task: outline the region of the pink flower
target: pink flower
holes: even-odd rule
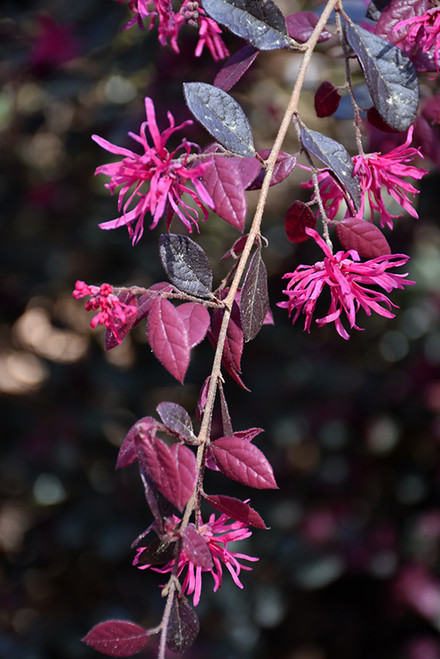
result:
[[[396,315],[391,312],[391,307],[396,307],[384,293],[371,290],[369,286],[379,286],[388,293],[395,288],[401,288],[415,282],[403,280],[408,274],[389,274],[387,269],[404,265],[409,257],[402,254],[380,256],[362,263],[356,250],[340,251],[333,255],[328,246],[315,230],[306,227],[305,232],[313,238],[322,249],[325,255],[324,260],[311,265],[299,265],[294,272],[285,274],[283,278],[290,278],[285,293],[289,300],[278,303],[279,307],[288,309],[290,317],[294,312],[293,323],[295,323],[302,311],[306,315],[304,328],[308,333],[317,302],[326,285],[329,287],[330,305],[326,316],[315,320],[319,326],[334,322],[337,331],[343,339],[348,339],[349,335],[340,320],[344,312],[351,328],[360,329],[356,324],[356,314],[361,307],[370,316],[372,311],[390,319]]]
[[[123,303],[119,299],[113,292],[112,286],[106,283],[99,286],[88,285],[84,282],[78,280],[75,285],[75,288],[72,294],[75,299],[80,299],[86,296],[92,296],[85,304],[86,311],[95,310],[100,310],[91,320],[90,325],[94,330],[99,323],[103,325],[112,332],[118,343],[121,343],[122,338],[119,333],[121,329],[129,320],[134,318],[138,308],[134,305]]]
[[[161,133],[157,126],[153,102],[148,96],[145,100],[147,121],[142,123],[139,136],[130,132],[129,136],[141,144],[143,151],[140,155],[128,149],[116,146],[101,137],[93,135],[94,141],[110,152],[123,157],[122,161],[101,166],[96,169],[95,174],[104,174],[110,177],[110,182],[105,185],[112,193],[119,187],[118,210],[123,211],[120,217],[98,225],[104,229],[113,229],[126,225],[133,244],[137,243],[143,234],[145,214],[149,211],[153,218],[150,228],[155,228],[161,217],[165,215],[168,229],[175,211],[191,233],[193,223],[198,230],[198,211],[181,199],[184,193],[188,194],[203,213],[204,221],[208,216],[206,206],[213,207],[213,201],[199,179],[205,170],[206,162],[192,166],[194,157],[191,153],[191,147],[200,148],[184,139],[174,151],[170,152],[165,147],[168,138],[175,132],[193,123],[190,119],[177,126],[171,113],[167,114],[170,126]],[[149,145],[146,133],[147,125],[153,144]],[[189,182],[194,188],[190,189]]]
[[[403,28],[404,29],[402,34],[395,43],[401,47],[406,52],[413,56],[418,52],[427,53],[433,50],[433,56],[438,78],[439,73],[440,37],[440,7],[434,6],[421,15],[412,17],[398,22],[394,27],[393,32],[397,32]]]
[[[182,585],[182,594],[193,595],[193,602],[196,607],[200,600],[202,584],[202,572],[210,572],[214,581],[214,593],[221,587],[222,579],[222,562],[231,575],[234,582],[240,589],[244,588],[238,576],[241,570],[252,570],[249,566],[242,565],[237,559],[243,559],[249,561],[257,561],[258,558],[228,550],[228,543],[234,542],[248,538],[252,533],[244,523],[231,520],[227,515],[223,514],[217,519],[213,513],[205,525],[201,519],[198,531],[199,535],[205,540],[212,557],[212,568],[203,568],[194,564],[186,554],[184,550],[181,551],[178,562],[177,577],[186,569],[186,573]],[[139,559],[146,547],[139,547],[132,564],[140,569],[145,569],[151,567],[150,565],[138,565]],[[174,558],[162,568],[151,568],[155,571],[162,573],[172,572],[175,561]],[[175,528],[181,521],[174,515],[172,521]]]
[[[414,128],[409,128],[406,141],[386,154],[374,153],[363,155],[357,155],[352,158],[354,169],[354,174],[358,175],[362,194],[361,208],[355,217],[363,218],[367,198],[370,205],[370,221],[374,220],[374,211],[378,211],[380,215],[380,226],[393,228],[393,220],[403,215],[391,215],[387,210],[382,195],[382,188],[385,187],[387,191],[399,204],[402,208],[414,218],[418,218],[418,214],[412,205],[413,199],[408,198],[408,193],[413,196],[419,192],[413,185],[403,178],[410,177],[414,179],[420,179],[429,171],[405,164],[412,161],[417,155],[423,157],[418,148],[408,147],[412,140]],[[334,219],[345,196],[340,186],[326,170],[318,175],[321,197],[330,220]],[[303,187],[313,187],[313,183],[309,180]],[[352,212],[348,210],[346,216],[353,216]]]

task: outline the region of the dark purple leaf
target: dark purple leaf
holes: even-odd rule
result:
[[[270,184],[270,186],[279,184],[289,176],[295,167],[297,159],[296,155],[291,155],[281,151],[277,157]],[[266,172],[266,168],[262,168],[260,172],[250,185],[247,186],[247,189],[252,190],[262,189],[261,188]],[[270,154],[271,150],[269,149],[264,149],[257,152],[265,161]]]
[[[224,64],[214,79],[214,85],[224,91],[227,91],[233,87],[253,63],[257,56],[259,51],[252,46],[246,45],[230,57]]]
[[[129,332],[136,322],[136,315],[132,315],[128,317],[126,322],[118,328],[119,340],[111,330],[107,329],[105,339],[105,349],[107,351],[119,345]],[[121,303],[132,305],[138,307],[138,302],[137,297],[129,291],[124,291],[117,296]]]
[[[183,652],[187,650],[191,647],[198,635],[199,631],[199,621],[196,614],[189,604],[175,595],[172,606],[167,631],[167,639],[166,643],[169,649],[174,652]]]
[[[276,5],[270,0],[202,0],[202,6],[208,14],[212,18],[218,23],[227,27],[230,31],[239,36],[259,50],[273,50],[283,48],[289,48],[293,43],[288,35],[284,17]]]
[[[266,268],[261,256],[261,250],[256,250],[252,258],[246,274],[240,296],[240,313],[243,335],[245,342],[247,342],[254,339],[260,330],[264,322],[269,306],[269,301],[267,281],[267,273]]]
[[[262,489],[277,488],[272,468],[264,454],[254,445],[248,441],[233,436],[231,437],[224,437],[211,442],[208,451],[221,471],[231,479],[257,489]]]
[[[436,126],[430,125],[424,116],[419,116],[415,123],[414,139],[420,146],[424,154],[429,158],[440,168],[440,129]]]
[[[319,19],[317,15],[312,12],[306,11],[298,12],[286,16],[286,23],[289,36],[297,41],[302,43],[308,41]],[[333,37],[333,34],[324,28],[317,42],[323,42]]]
[[[390,247],[385,237],[380,229],[373,224],[365,220],[357,218],[346,218],[336,224],[336,229],[337,235],[344,249],[348,250],[355,249],[361,258],[370,259],[387,254],[391,253]]]
[[[174,377],[182,384],[190,361],[190,346],[186,330],[182,325],[180,316],[176,308],[166,298],[155,298],[152,305],[148,318],[147,329],[147,336],[152,350],[155,356],[169,372]]]
[[[241,185],[241,179],[240,172],[236,163],[236,159],[219,156],[214,156],[206,168],[202,178],[202,183],[214,202],[214,211],[224,220],[242,232],[244,227],[247,210],[247,203],[244,186]]]
[[[171,431],[178,434],[183,439],[192,442],[194,438],[193,428],[190,416],[184,408],[177,403],[169,402],[161,402],[156,408],[157,411],[164,425]]]
[[[219,393],[220,397],[221,413],[223,433],[224,436],[229,436],[233,434],[233,429],[228,407],[224,392],[223,386],[220,379],[219,384]]]
[[[205,498],[214,508],[227,515],[231,518],[246,524],[262,529],[267,529],[265,523],[257,512],[247,504],[240,500],[226,495],[205,495]]]
[[[210,298],[212,287],[212,270],[207,256],[201,247],[187,236],[175,234],[161,234],[160,239],[160,255],[163,266],[171,282],[180,290],[188,294],[203,298]]]
[[[187,105],[194,116],[220,144],[234,153],[244,156],[253,156],[255,152],[251,128],[247,119],[241,107],[227,92],[207,83],[197,83],[184,83],[184,92]],[[222,2],[225,0],[208,0],[215,2]]]
[[[129,621],[115,620],[110,620],[98,624],[81,640],[85,643],[101,653],[116,657],[124,657],[131,656],[139,652],[146,647],[149,637],[147,631],[142,627]]]
[[[316,115],[321,118],[331,116],[338,109],[341,98],[341,96],[337,88],[329,81],[323,81],[315,93],[314,104]]]
[[[315,215],[307,205],[300,200],[296,200],[291,205],[286,212],[285,223],[285,228],[288,239],[294,243],[300,243],[305,241],[309,238],[305,232],[305,228],[310,228],[315,229],[317,221]]]
[[[173,514],[172,504],[159,492],[153,482],[148,476],[142,465],[142,447],[138,447],[138,458],[140,461],[140,472],[141,478],[144,488],[145,498],[153,516],[159,533],[164,534],[164,520]]]
[[[145,318],[146,318],[151,307],[152,300],[161,292],[167,292],[171,293],[175,290],[174,287],[167,282],[162,282],[154,284],[148,290],[153,292],[153,294],[145,294],[139,297],[138,302],[138,307],[134,325],[136,325],[140,322]]]
[[[196,416],[197,420],[200,420],[203,414],[207,400],[207,398],[210,382],[210,375],[205,380],[200,390],[196,410]]]
[[[222,360],[223,364],[229,372],[241,373],[241,358],[243,350],[244,341],[240,318],[240,313],[238,305],[234,302],[232,308],[231,316],[229,321],[226,340]],[[212,315],[212,322],[209,337],[215,347],[216,347],[220,331],[224,312],[222,309],[215,309]]]
[[[230,257],[237,259],[243,251],[249,234],[245,234],[247,235],[242,236],[235,241],[230,249],[223,255],[221,260],[224,260]]]
[[[203,305],[195,303],[185,303],[176,308],[187,333],[190,347],[194,347],[200,343],[205,337],[210,324],[210,315],[206,308]]]
[[[375,107],[369,108],[367,112],[367,119],[370,124],[379,130],[390,133],[395,133],[399,132],[389,126],[383,119]]]
[[[159,538],[157,538],[145,548],[143,552],[137,555],[136,565],[164,565],[175,558],[176,545],[174,541],[164,541]]]
[[[251,441],[262,432],[264,432],[262,428],[259,428],[255,427],[257,428],[252,428],[240,431],[233,432],[233,436],[247,441]]]
[[[136,439],[149,436],[151,436],[155,433],[156,421],[153,417],[143,417],[132,426],[128,432],[120,447],[115,468],[117,469],[126,467],[132,464],[137,458]]]
[[[301,132],[301,141],[305,149],[325,163],[335,175],[350,195],[357,211],[359,210],[361,202],[361,192],[358,177],[353,175],[353,165],[349,154],[343,146],[338,142],[318,132],[302,127]]]
[[[196,567],[200,567],[204,570],[210,570],[213,565],[212,554],[206,541],[197,530],[194,524],[190,523],[186,528],[183,534],[183,550],[186,556]]]
[[[347,40],[359,59],[375,107],[388,125],[398,131],[406,131],[416,118],[419,99],[419,89],[416,71],[409,57],[398,48],[379,36],[351,23],[347,23],[345,29]]]

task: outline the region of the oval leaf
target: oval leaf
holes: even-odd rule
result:
[[[161,402],[156,408],[157,411],[164,425],[171,431],[179,435],[182,439],[192,441],[194,438],[193,428],[190,416],[184,408],[177,403],[169,402]]]
[[[221,144],[229,150],[243,156],[253,156],[255,152],[251,128],[247,119],[241,107],[227,92],[207,83],[184,83],[184,93],[187,104],[190,110],[195,117],[208,131]]]
[[[212,270],[207,256],[202,248],[194,241],[187,236],[175,234],[161,234],[160,239],[160,255],[163,266],[172,283],[180,290],[188,294],[203,298],[210,298],[212,287]]]
[[[149,636],[144,628],[138,625],[128,621],[116,620],[111,620],[97,624],[82,640],[85,643],[101,653],[116,657],[125,657],[134,655],[146,647],[149,639]]]
[[[316,228],[317,221],[316,217],[309,207],[304,203],[296,199],[291,205],[286,212],[285,223],[285,228],[288,240],[294,243],[302,243],[310,237],[305,232],[305,228]]]
[[[254,445],[248,441],[234,437],[224,437],[214,441],[209,446],[209,452],[220,470],[227,476],[232,479],[254,488],[259,489],[269,489],[277,487],[272,468],[264,454]]]
[[[214,203],[214,212],[227,222],[242,232],[244,227],[247,210],[247,202],[245,192],[245,187],[241,184],[241,174],[236,162],[237,159],[218,156],[214,156],[206,167],[201,180],[204,186]]]
[[[240,315],[243,334],[245,342],[253,340],[261,329],[269,309],[269,301],[267,281],[267,273],[265,265],[261,257],[261,251],[257,250],[253,256],[246,274],[240,296]]]
[[[337,88],[329,81],[324,81],[318,88],[315,94],[314,101],[315,112],[319,118],[330,116],[338,109],[341,100],[341,96]]]
[[[361,202],[361,192],[358,177],[353,175],[353,165],[349,154],[345,148],[338,142],[316,131],[302,127],[301,132],[301,141],[305,149],[314,155],[329,167],[347,191],[352,199],[356,209],[359,210]]]
[[[187,333],[181,322],[180,316],[176,308],[166,298],[156,298],[153,301],[148,318],[147,329],[147,336],[152,350],[155,356],[168,371],[172,375],[182,384],[190,361],[190,346]]]
[[[191,647],[198,635],[199,631],[199,621],[196,614],[189,604],[176,596],[173,601],[167,631],[167,639],[166,643],[169,649],[175,652],[183,652]]]
[[[398,48],[382,38],[352,23],[347,23],[345,29],[348,42],[356,54],[363,70],[368,88],[376,108],[387,124],[398,132],[407,130],[416,118],[419,99],[419,89],[416,71],[409,57]]]
[[[153,542],[148,545],[144,550],[137,554],[135,561],[133,564],[137,566],[150,565],[164,565],[174,559],[176,547],[175,541],[164,541],[157,537]]]
[[[273,50],[283,48],[289,48],[293,43],[288,34],[284,17],[276,5],[270,0],[202,0],[202,6],[208,14],[212,18],[218,23],[227,27],[232,32],[241,37],[259,50]]]
[[[365,220],[354,218],[347,218],[337,223],[336,228],[337,235],[343,247],[347,250],[355,249],[361,258],[370,259],[391,253],[390,247],[385,237],[380,229],[376,226]]]
[[[203,305],[195,303],[185,303],[177,307],[177,311],[186,330],[188,336],[189,344],[191,348],[199,344],[205,337],[210,324],[210,315],[206,308]]]
[[[139,420],[131,427],[121,445],[119,451],[115,469],[123,468],[132,464],[137,458],[136,439],[142,437],[152,437],[155,432],[156,420],[151,417],[144,417]]]
[[[244,74],[256,59],[259,51],[252,46],[246,45],[230,57],[224,64],[214,79],[214,85],[224,91],[227,91],[233,87]]]
[[[291,14],[286,17],[286,23],[289,36],[301,43],[305,42],[310,38],[319,19],[317,15],[309,11],[304,11]],[[333,37],[333,34],[326,29],[323,29],[318,39],[318,42],[323,42]]]
[[[210,570],[213,566],[212,554],[207,543],[197,530],[194,524],[190,523],[186,528],[183,535],[183,550],[190,562],[204,570]]]
[[[205,495],[205,499],[216,509],[234,519],[257,528],[265,529],[269,528],[265,524],[263,520],[257,512],[247,504],[236,498],[224,495]]]
[[[280,183],[288,177],[294,169],[297,160],[296,155],[291,155],[281,151],[277,157],[270,184],[272,186]],[[250,185],[246,186],[248,190],[256,190],[261,188],[265,175],[266,169],[262,168],[260,172]],[[267,159],[271,151],[270,149],[264,149],[257,152],[265,161]]]

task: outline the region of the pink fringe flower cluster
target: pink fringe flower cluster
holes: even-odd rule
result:
[[[408,131],[406,141],[401,145],[384,155],[379,152],[353,156],[354,173],[358,176],[362,194],[362,200],[360,209],[355,217],[364,218],[365,207],[367,198],[370,206],[370,219],[373,223],[375,210],[380,214],[380,226],[393,228],[393,220],[403,215],[391,215],[388,211],[382,195],[382,189],[385,188],[388,194],[408,213],[417,220],[418,215],[412,204],[415,196],[419,191],[404,177],[410,177],[417,180],[422,178],[429,171],[406,164],[413,161],[416,156],[423,157],[419,149],[409,147],[412,139],[414,128],[410,127]],[[334,220],[345,197],[341,188],[335,180],[327,171],[322,171],[318,176],[321,197],[329,219]],[[302,186],[312,188],[314,183],[310,180]],[[353,214],[347,210],[347,216]],[[408,195],[413,195],[411,200]]]
[[[420,15],[412,17],[398,22],[394,27],[393,32],[399,32],[403,27],[404,31],[399,39],[398,44],[404,50],[410,54],[419,52],[426,53],[432,50],[438,78],[439,73],[440,41],[440,6],[435,6]]]
[[[388,269],[404,265],[409,257],[402,254],[380,256],[362,263],[356,250],[340,251],[333,255],[329,247],[315,230],[306,227],[305,232],[315,240],[325,254],[324,260],[311,265],[299,265],[294,272],[285,274],[283,278],[290,280],[284,293],[288,296],[288,300],[279,302],[278,306],[288,310],[289,316],[293,315],[292,324],[296,322],[301,312],[305,315],[304,329],[309,333],[316,305],[321,294],[327,288],[330,295],[330,304],[327,314],[323,317],[315,320],[319,326],[334,322],[337,331],[342,338],[349,339],[349,334],[341,323],[344,313],[351,329],[361,329],[356,324],[356,314],[361,308],[370,316],[372,312],[388,318],[395,317],[390,308],[395,306],[384,293],[373,290],[369,286],[378,286],[388,293],[396,288],[401,289],[406,285],[415,283],[404,279],[408,274],[389,274]]]
[[[193,595],[193,605],[197,606],[200,600],[202,585],[202,572],[210,572],[214,581],[214,593],[221,587],[223,574],[222,563],[230,573],[234,582],[240,589],[244,588],[238,576],[241,570],[249,570],[253,568],[241,564],[238,559],[246,560],[251,562],[258,561],[258,558],[232,551],[228,548],[228,544],[248,538],[252,533],[244,523],[231,520],[227,515],[223,514],[216,519],[213,513],[205,524],[201,520],[197,531],[207,544],[212,557],[212,567],[208,569],[195,565],[182,549],[178,562],[177,577],[186,569],[186,573],[182,585],[182,594]],[[139,559],[146,547],[139,547],[132,564],[140,569],[148,569],[150,565],[139,565]],[[160,573],[168,573],[173,571],[175,560],[173,559],[161,568],[151,568]],[[180,522],[179,518],[173,515],[174,529]]]
[[[214,60],[218,61],[228,56],[229,52],[220,36],[222,32],[217,23],[206,15],[206,13],[196,0],[184,0],[178,12],[174,11],[173,6],[170,0],[130,0],[129,6],[136,16],[127,24],[127,28],[136,23],[143,29],[143,22],[147,17],[151,19],[149,27],[150,31],[155,25],[156,17],[158,21],[158,29],[159,41],[161,45],[166,45],[169,41],[173,50],[179,54],[178,38],[181,27],[186,24],[199,28],[199,38],[195,51],[195,57],[200,56],[206,45]]]
[[[87,311],[93,310],[98,312],[91,320],[90,325],[94,330],[99,323],[103,325],[112,332],[119,344],[122,340],[119,333],[120,328],[126,324],[128,320],[136,315],[137,310],[136,306],[121,302],[117,296],[113,293],[113,287],[109,284],[105,283],[100,286],[87,285],[85,282],[78,280],[72,294],[75,299],[80,299],[90,295],[91,297],[84,306]]]
[[[205,162],[192,166],[191,147],[200,148],[184,139],[174,151],[169,152],[165,145],[170,136],[193,122],[188,120],[177,126],[171,113],[167,113],[170,126],[161,133],[158,129],[153,102],[147,97],[145,103],[147,121],[142,123],[139,136],[131,132],[128,134],[141,145],[144,153],[138,154],[126,148],[119,147],[96,135],[91,138],[103,148],[116,155],[123,157],[122,161],[100,166],[96,169],[95,174],[104,174],[110,177],[110,182],[104,185],[113,193],[119,187],[118,210],[123,212],[119,218],[98,225],[103,229],[113,229],[126,226],[133,244],[137,243],[143,235],[145,215],[149,212],[153,218],[150,228],[155,228],[161,217],[165,215],[168,229],[175,212],[191,233],[191,222],[198,228],[199,213],[181,198],[184,193],[190,196],[198,208],[202,210],[204,221],[209,216],[206,206],[213,207],[213,201],[200,180],[206,166]],[[153,143],[151,147],[148,142],[147,127]]]

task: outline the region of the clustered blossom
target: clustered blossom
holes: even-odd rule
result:
[[[147,17],[151,19],[149,26],[150,30],[155,26],[156,17],[158,20],[158,32],[160,45],[165,45],[170,42],[172,48],[176,53],[180,52],[177,40],[181,27],[186,24],[199,28],[199,38],[195,51],[195,56],[200,56],[206,44],[214,60],[218,61],[228,56],[229,52],[220,36],[222,32],[217,23],[206,15],[206,13],[196,0],[184,0],[179,11],[175,12],[170,0],[130,0],[129,6],[136,16],[125,27],[130,27],[136,23],[143,29],[143,22]]]
[[[404,279],[408,274],[390,274],[387,269],[404,265],[409,257],[403,254],[389,254],[380,256],[362,263],[356,250],[340,251],[333,255],[329,247],[315,230],[306,227],[305,232],[313,238],[325,254],[324,260],[311,265],[299,265],[294,272],[285,274],[283,278],[290,280],[284,293],[288,296],[288,300],[277,303],[279,307],[287,309],[290,317],[294,313],[292,323],[296,322],[301,312],[305,315],[304,331],[310,332],[311,323],[318,299],[327,285],[330,296],[330,304],[326,317],[315,319],[319,326],[334,322],[337,331],[343,339],[348,339],[349,335],[342,323],[342,315],[346,315],[350,328],[360,330],[356,323],[356,315],[361,307],[369,316],[373,312],[388,318],[395,317],[390,308],[395,306],[384,293],[369,289],[371,285],[380,287],[388,293],[396,288],[401,289],[406,285],[415,283]]]
[[[222,583],[222,562],[231,575],[234,582],[240,589],[244,588],[239,577],[241,569],[249,571],[253,568],[241,564],[238,559],[242,559],[253,562],[258,560],[258,558],[235,552],[228,549],[228,543],[239,541],[247,538],[253,534],[244,523],[231,520],[227,515],[223,514],[216,519],[213,513],[205,524],[201,519],[198,529],[199,534],[206,542],[211,554],[213,563],[211,568],[203,568],[194,564],[182,549],[178,562],[177,577],[186,569],[186,573],[181,588],[182,594],[193,595],[193,603],[196,607],[200,600],[202,584],[202,572],[210,572],[214,581],[214,593],[220,588]],[[139,565],[139,559],[146,547],[139,547],[132,564],[140,569],[145,569],[151,567],[150,565]],[[175,563],[174,559],[161,568],[151,568],[155,571],[162,573],[172,572]],[[180,519],[173,515],[172,522],[175,527],[180,523]]]
[[[362,195],[361,207],[355,216],[363,219],[367,198],[370,206],[370,218],[373,223],[375,210],[380,214],[380,226],[393,228],[393,220],[403,215],[392,215],[388,212],[382,196],[382,189],[385,188],[388,194],[397,201],[402,208],[413,217],[417,219],[418,215],[412,204],[414,197],[419,191],[409,182],[405,178],[421,179],[429,171],[406,164],[413,161],[416,156],[423,157],[419,148],[408,147],[412,140],[414,128],[410,127],[405,142],[384,155],[378,152],[353,156],[352,160],[354,170],[354,174],[358,176]],[[341,188],[332,176],[326,171],[322,171],[318,175],[320,194],[329,219],[334,220],[345,197]],[[313,187],[313,182],[309,181],[302,186],[309,188]],[[352,211],[347,210],[347,216],[353,215]],[[413,195],[411,200],[407,195]]]
[[[433,55],[436,68],[437,76],[439,75],[440,37],[440,7],[436,6],[429,9],[424,13],[398,22],[395,26],[393,32],[399,32],[403,27],[404,30],[397,43],[404,50],[410,54],[419,52],[426,53],[433,50]]]
[[[113,292],[113,287],[109,284],[105,283],[100,286],[87,285],[85,282],[78,280],[72,294],[75,299],[80,299],[87,296],[91,296],[84,306],[87,311],[93,310],[98,312],[91,320],[90,325],[94,330],[99,323],[103,325],[112,332],[117,342],[120,343],[122,338],[119,333],[121,328],[132,318],[136,315],[137,309],[135,305],[123,303]]]
[[[165,146],[169,136],[194,122],[188,120],[177,126],[171,113],[167,113],[170,126],[161,133],[157,126],[153,102],[148,96],[145,100],[147,121],[141,124],[139,136],[131,132],[128,134],[142,146],[143,154],[138,154],[126,148],[119,147],[96,135],[91,136],[95,142],[108,151],[116,155],[123,156],[122,161],[104,165],[97,168],[94,174],[104,174],[110,177],[110,182],[104,185],[113,193],[119,187],[118,210],[123,212],[119,218],[98,225],[103,229],[114,229],[126,225],[133,244],[137,243],[143,234],[145,216],[148,211],[153,218],[150,228],[155,228],[161,217],[165,215],[168,229],[175,211],[190,232],[192,231],[191,222],[198,228],[199,213],[181,198],[184,193],[190,196],[197,206],[202,211],[204,220],[209,216],[206,206],[213,207],[213,201],[200,180],[207,165],[206,161],[192,166],[191,147],[200,148],[196,145],[183,139],[180,145],[170,153]],[[146,132],[147,127],[154,145],[149,145]]]

